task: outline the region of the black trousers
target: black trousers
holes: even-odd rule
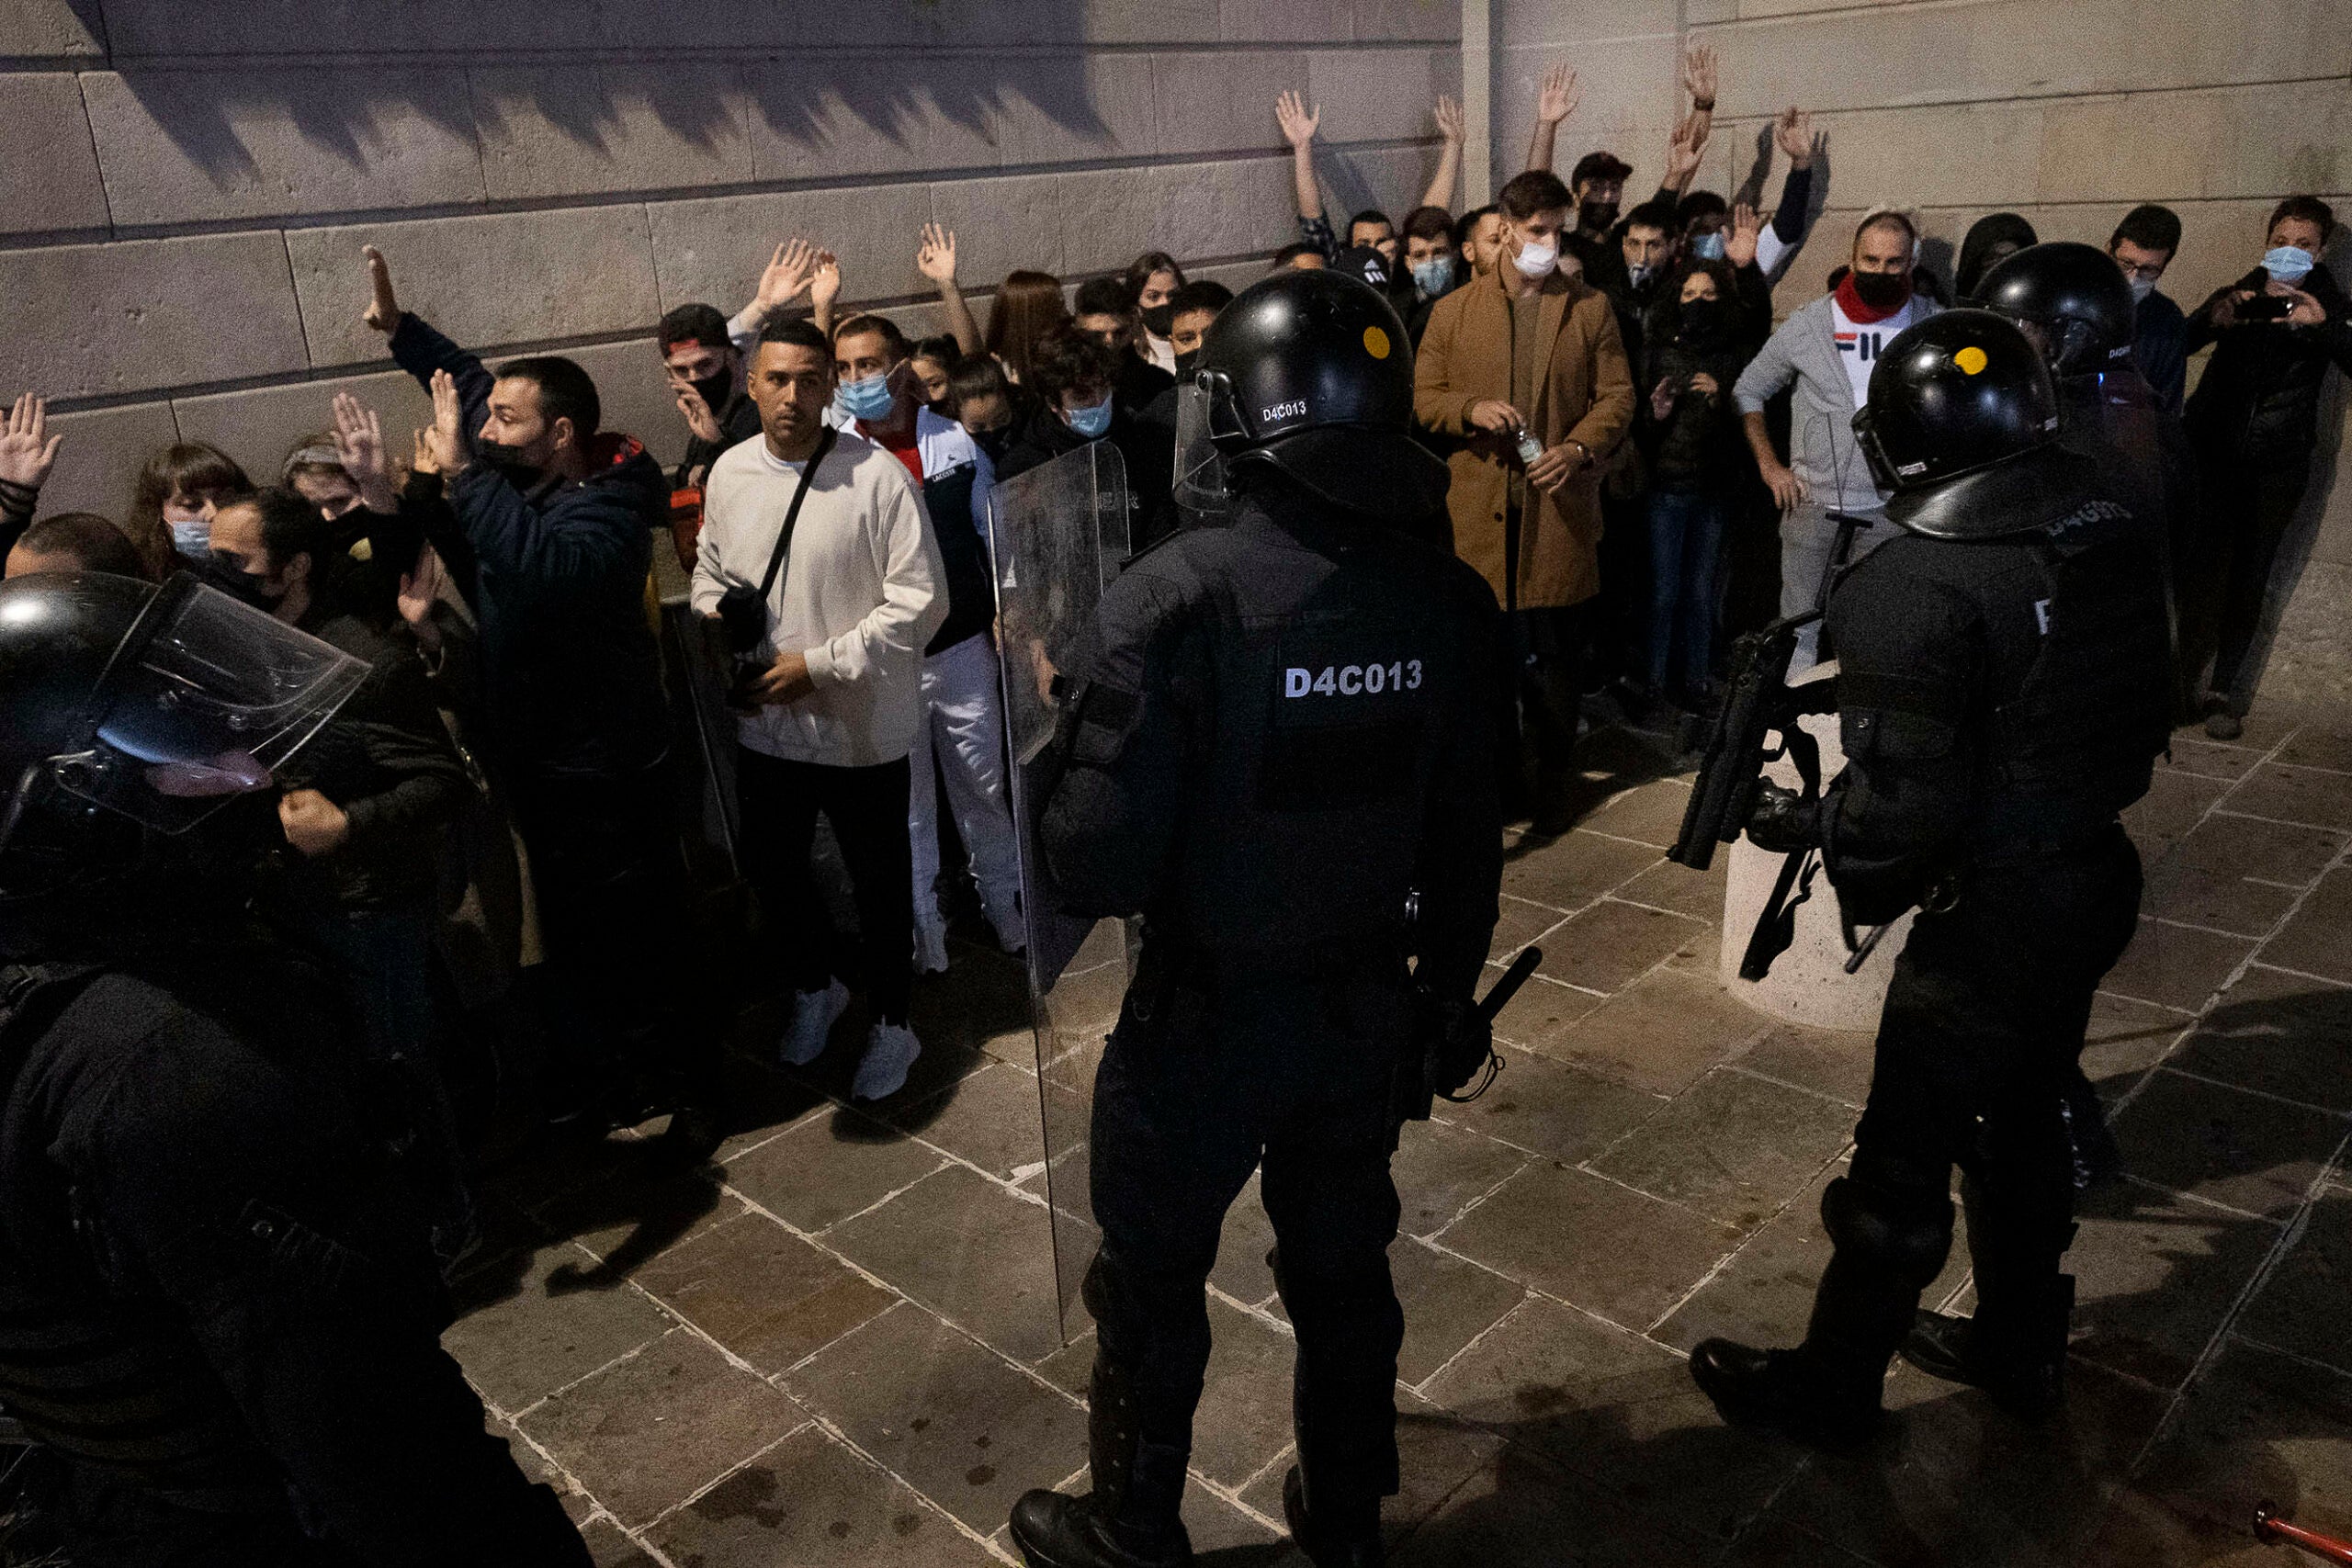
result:
[[[797,991],[822,990],[836,975],[851,987],[865,989],[877,1021],[905,1023],[910,997],[913,934],[912,872],[909,825],[910,766],[907,759],[865,767],[834,766],[784,760],[738,747],[736,758],[741,821],[739,848],[747,875],[760,895],[766,917],[784,942],[786,975]],[[820,810],[833,828],[852,884],[860,931],[854,955],[834,930],[809,867],[816,821]]]
[[[675,816],[668,762],[627,774],[531,774],[514,779],[511,800],[528,858],[546,961],[546,999],[559,1095],[568,1088],[585,1099],[637,1084],[672,1100],[698,1098],[713,1086],[723,1045],[692,927],[692,908]]]
[[[1276,1233],[1275,1278],[1298,1340],[1293,1402],[1303,1471],[1318,1517],[1360,1517],[1397,1488],[1394,1385],[1404,1325],[1385,1253],[1396,1232],[1400,1206],[1390,1174],[1390,1075],[1408,1035],[1403,974],[1197,988],[1163,975],[1149,947],[1096,1077],[1090,1156],[1092,1203],[1103,1235],[1086,1290],[1098,1325],[1097,1383],[1132,1388],[1142,1446],[1159,1460],[1137,1467],[1180,1476],[1212,1346],[1204,1293],[1227,1211],[1261,1165],[1262,1199]]]
[[[2199,539],[2181,586],[2183,660],[2192,682],[2211,657],[2210,689],[2227,699],[2233,710],[2243,713],[2250,703],[2256,671],[2245,666],[2261,627],[2271,577],[2280,547],[2307,488],[2310,466],[2307,455],[2264,464],[2210,458],[2201,464]]]
[[[2073,1166],[2062,1100],[2082,1047],[2095,988],[2132,937],[2142,881],[2138,853],[2119,824],[2072,849],[1968,868],[1951,910],[1920,913],[1895,965],[1876,1043],[1873,1076],[1850,1164],[1858,1221],[1842,1235],[1817,1303],[1812,1344],[1826,1326],[1875,1382],[1909,1326],[1921,1288],[1939,1270],[1949,1246],[1951,1172],[1961,1167],[1979,1278],[1980,1319],[2031,1315],[2061,1284],[2061,1260],[2072,1235]]]

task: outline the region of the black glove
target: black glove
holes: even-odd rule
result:
[[[1469,1000],[1442,998],[1424,989],[1415,991],[1415,1031],[1422,1073],[1422,1088],[1427,1094],[1450,1100],[1476,1098],[1476,1092],[1461,1097],[1462,1089],[1488,1067],[1493,1058],[1491,1024]]]
[[[1747,824],[1747,836],[1759,847],[1770,852],[1786,853],[1818,848],[1821,843],[1817,800],[1808,799],[1796,791],[1765,782],[1760,786]]]

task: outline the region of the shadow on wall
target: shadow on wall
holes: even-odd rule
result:
[[[223,187],[271,178],[244,130],[256,122],[290,124],[305,142],[363,172],[384,161],[418,155],[402,132],[420,124],[479,152],[540,122],[592,154],[617,163],[634,124],[649,120],[676,142],[708,155],[741,157],[746,179],[771,181],[1001,163],[1006,130],[1031,115],[1084,143],[1113,140],[1082,55],[831,56],[677,57],[638,54],[542,64],[467,61],[383,69],[357,93],[348,85],[371,74],[370,67],[145,70],[135,64],[120,71],[123,85],[175,146]],[[1047,37],[1077,35],[1081,0],[1023,0],[1024,23]],[[781,159],[811,158],[808,166],[772,166],[752,157],[763,142],[754,119],[785,144]],[[869,144],[849,153],[855,166],[831,167],[824,152],[845,141]],[[934,24],[936,43],[954,44],[953,19],[943,11]],[[76,0],[75,11],[97,11],[93,0]],[[844,135],[843,114],[862,127]],[[285,26],[300,30],[299,5]]]

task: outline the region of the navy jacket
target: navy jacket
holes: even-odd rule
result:
[[[644,608],[652,529],[666,526],[670,487],[662,469],[633,437],[606,432],[591,439],[589,475],[577,484],[550,476],[525,491],[489,465],[473,464],[447,485],[447,501],[470,563],[470,598],[480,624],[485,700],[504,755],[525,772],[564,774],[631,773],[657,764],[667,749],[667,728],[655,639]],[[457,380],[469,436],[481,430],[493,378],[479,360],[410,312],[390,339],[394,359],[422,383],[447,368]],[[376,543],[405,561],[424,540],[424,528],[413,525],[411,537]]]
[[[2188,321],[2178,305],[2164,293],[2153,291],[2137,304],[2132,357],[2142,376],[2157,394],[2164,412],[2177,414],[2181,410],[2185,388]]]

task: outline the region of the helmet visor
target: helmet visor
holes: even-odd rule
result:
[[[1225,458],[1211,436],[1212,393],[1207,384],[1197,381],[1178,388],[1173,496],[1187,523],[1197,525],[1223,520],[1229,509]]]
[[[369,672],[366,663],[182,573],[162,588],[124,637],[84,707],[78,744],[49,760],[50,773],[65,791],[166,832],[184,832],[233,795],[270,786],[277,773],[359,688]]]

